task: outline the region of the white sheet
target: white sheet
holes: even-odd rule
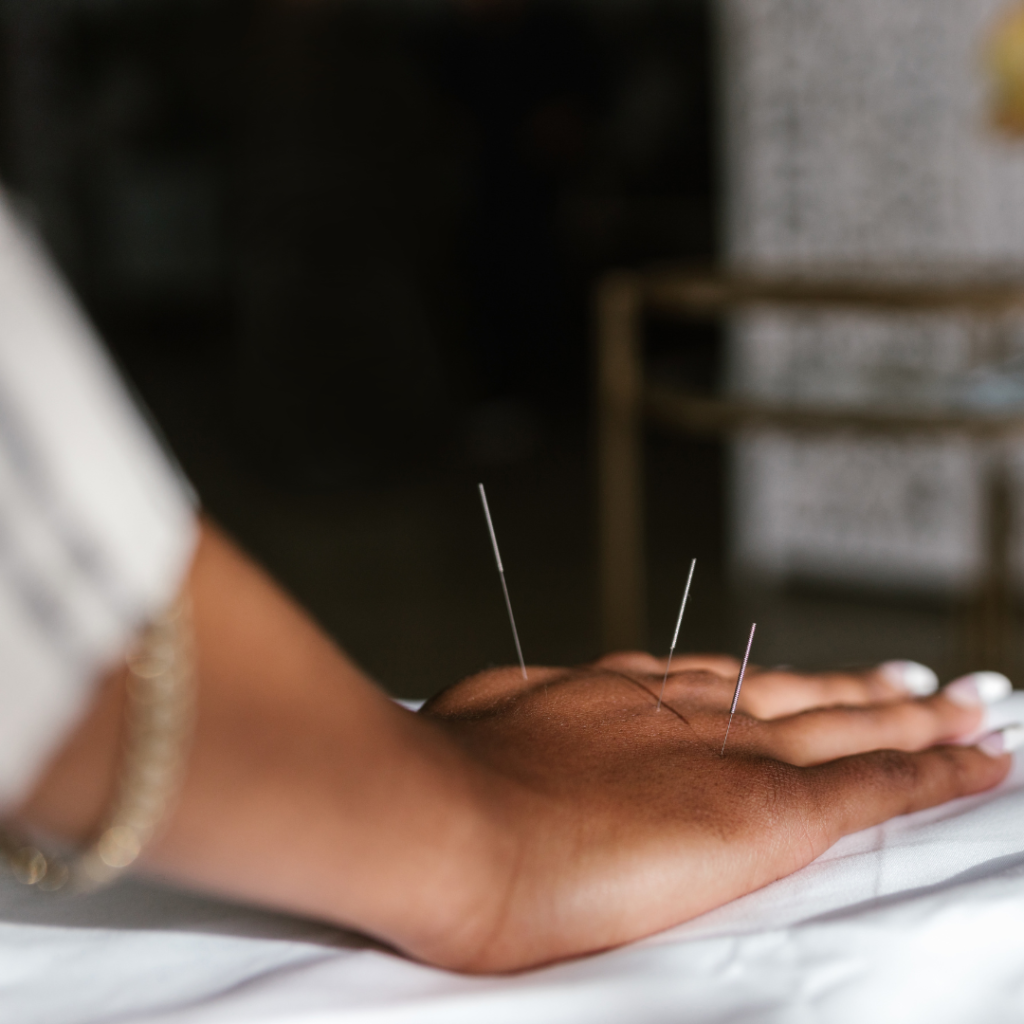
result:
[[[1018,1022],[1024,1018],[1024,765],[1021,758],[1009,780],[991,793],[906,817],[846,838],[803,871],[679,928],[623,949],[511,978],[466,978],[425,967],[323,927],[130,882],[85,901],[65,902],[0,884],[0,1020],[28,1024],[142,1024],[306,1024],[340,1022],[443,1024],[517,1022],[708,1022],[851,1022]],[[1024,694],[1016,694],[993,711],[996,721],[1024,721]]]

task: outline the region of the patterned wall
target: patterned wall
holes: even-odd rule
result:
[[[1024,273],[1024,142],[1004,138],[990,127],[983,48],[1007,0],[722,0],[728,179],[727,250],[732,265],[750,270],[933,280]],[[802,439],[778,433],[742,438],[734,444],[733,556],[739,567],[776,578],[796,575],[860,583],[931,589],[963,588],[975,577],[980,563],[981,483],[989,454],[958,440]],[[897,405],[989,400],[993,365],[1024,351],[1024,330],[1011,322],[987,333],[966,317],[752,311],[734,322],[730,342],[730,385],[735,392],[799,402]],[[1012,363],[1000,373],[1002,396],[1024,393]]]

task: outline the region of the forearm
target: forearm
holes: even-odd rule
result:
[[[494,862],[508,855],[489,814],[487,786],[497,785],[467,761],[438,725],[406,712],[388,699],[261,573],[213,531],[206,528],[188,582],[196,634],[197,713],[195,734],[181,796],[147,855],[143,866],[195,885],[353,925],[426,955],[458,941],[459,928],[472,926],[474,900]],[[20,814],[26,822],[80,842],[97,824],[111,795],[116,769],[124,684],[121,672],[106,680],[91,713],[52,764]]]

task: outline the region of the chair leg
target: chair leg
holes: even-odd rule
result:
[[[992,460],[988,468],[985,484],[985,518],[983,524],[983,551],[984,563],[982,575],[959,615],[962,627],[958,631],[961,642],[955,661],[957,672],[981,669],[1001,671],[1014,678],[1020,666],[1010,560],[1012,553],[1012,501],[1009,477],[1004,457],[1000,452]]]

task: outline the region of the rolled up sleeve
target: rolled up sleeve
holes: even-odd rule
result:
[[[0,192],[0,811],[17,804],[84,710],[98,676],[114,663],[138,628],[170,602],[181,585],[196,541],[195,503],[191,491],[146,424],[88,322],[33,237],[20,226],[6,198]]]

